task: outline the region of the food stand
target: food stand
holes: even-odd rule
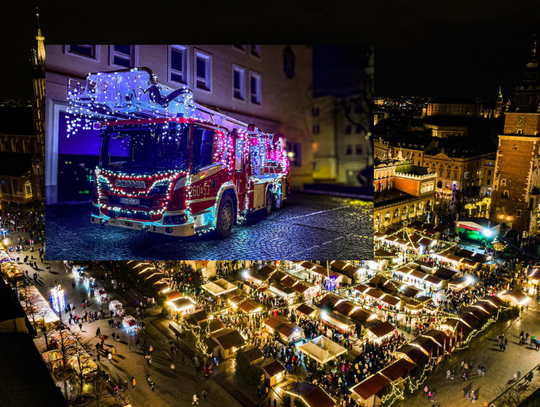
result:
[[[130,333],[134,333],[137,331],[138,327],[136,321],[136,320],[133,316],[129,315],[125,316],[124,317],[122,323],[124,327]]]
[[[116,315],[122,317],[125,315],[125,312],[121,303],[117,300],[111,300],[109,304],[109,310],[114,312],[115,314]]]

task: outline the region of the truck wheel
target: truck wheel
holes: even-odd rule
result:
[[[266,200],[265,215],[268,216],[270,216],[271,215],[274,204],[274,197],[273,193],[269,190],[267,191]]]
[[[216,228],[216,232],[219,238],[223,238],[228,236],[231,232],[233,226],[234,216],[234,206],[231,197],[227,194],[222,197],[219,208],[218,212]]]

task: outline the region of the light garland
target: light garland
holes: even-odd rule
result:
[[[282,135],[266,134],[254,126],[241,123],[234,119],[196,104],[191,90],[185,87],[176,90],[159,83],[151,71],[144,67],[108,73],[91,73],[87,75],[85,87],[79,84],[75,89],[68,89],[67,131],[69,137],[81,130],[90,130],[127,129],[150,128],[151,143],[159,145],[165,140],[176,140],[181,137],[179,123],[188,126],[197,126],[214,131],[213,156],[214,165],[223,165],[228,175],[216,193],[214,204],[209,208],[208,223],[194,229],[199,236],[217,228],[218,204],[228,189],[235,190],[235,198],[242,198],[236,195],[237,176],[235,166],[235,159],[240,156],[243,161],[242,171],[246,173],[243,199],[238,199],[235,217],[238,223],[243,223],[248,213],[253,212],[254,185],[262,183],[282,202],[283,198],[283,178],[288,184],[289,160],[285,150],[285,140]],[[159,222],[160,218],[152,219],[176,205],[184,209],[189,220],[193,221],[192,202],[202,195],[194,196],[192,173],[188,170],[166,170],[147,175],[105,169],[97,167],[95,179],[97,206],[106,210],[130,214],[127,219],[146,224]],[[159,197],[160,208],[147,210],[134,209],[127,201],[125,207],[108,203],[110,194],[127,198],[144,198],[153,199],[152,190],[156,187],[170,184],[165,199]],[[173,197],[173,185],[186,176],[184,198]],[[213,198],[208,192],[204,192],[202,197]],[[184,199],[181,206],[176,199]],[[152,221],[146,220],[149,215]]]

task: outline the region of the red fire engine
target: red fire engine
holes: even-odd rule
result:
[[[102,132],[99,163],[94,173],[92,223],[177,236],[189,236],[215,230],[220,238],[229,235],[234,224],[240,223],[250,213],[263,209],[269,216],[273,210],[282,207],[290,192],[289,163],[283,135],[262,133],[255,125],[243,123],[233,118],[194,103],[192,92],[186,88],[174,90],[158,82],[149,68],[134,69],[88,74],[85,85],[69,90],[69,130],[74,133],[84,118]]]

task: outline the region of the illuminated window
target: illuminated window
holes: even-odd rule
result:
[[[245,69],[235,65],[233,65],[233,98],[238,100],[245,101]]]
[[[212,56],[202,51],[196,50],[195,53],[195,88],[201,90],[212,92]]]
[[[136,45],[110,45],[110,55],[109,64],[112,65],[120,66],[124,68],[133,68],[136,64]]]
[[[64,52],[71,55],[80,57],[88,59],[99,60],[98,50],[95,45],[64,45]]]
[[[250,72],[250,81],[251,99],[251,103],[254,104],[261,105],[262,101],[262,94],[261,77],[260,75],[253,72]]]
[[[179,45],[170,45],[169,48],[169,81],[179,83],[184,85],[188,85],[188,54],[187,47]]]

